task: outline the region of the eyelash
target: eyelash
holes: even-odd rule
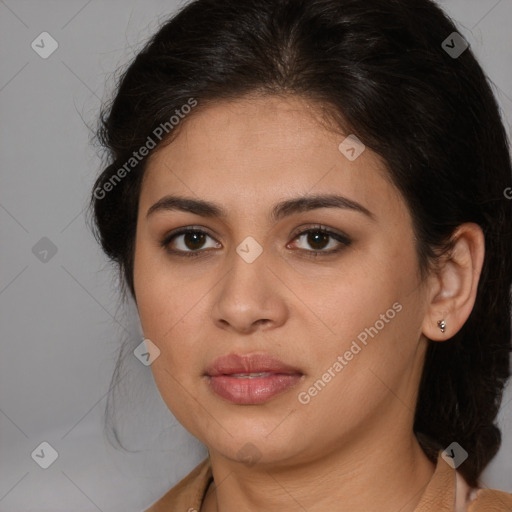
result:
[[[339,252],[346,247],[350,246],[352,242],[350,238],[345,235],[340,234],[330,230],[321,225],[316,225],[298,233],[293,237],[292,241],[310,233],[320,233],[333,238],[342,245],[329,251],[317,250],[298,249],[299,251],[303,251],[309,257],[315,258],[321,255],[331,255]],[[160,244],[169,254],[186,257],[199,257],[204,255],[205,249],[200,249],[193,251],[185,251],[170,249],[169,244],[177,237],[184,234],[197,233],[203,234],[212,237],[205,230],[188,227],[189,228],[182,228],[166,236],[160,243]]]

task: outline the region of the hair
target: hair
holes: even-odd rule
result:
[[[473,221],[484,230],[486,252],[474,307],[463,327],[448,342],[428,344],[414,419],[414,431],[426,454],[434,463],[440,450],[457,441],[470,455],[458,469],[472,487],[477,485],[480,473],[498,451],[502,437],[495,421],[510,372],[511,331],[510,327],[512,267],[512,203],[503,191],[511,186],[512,172],[507,137],[491,85],[469,47],[456,59],[444,50],[441,43],[457,30],[453,21],[431,0],[194,0],[162,25],[118,79],[115,97],[103,106],[97,134],[110,159],[94,185],[91,204],[95,233],[106,254],[119,268],[121,285],[135,298],[133,279],[134,248],[139,194],[147,157],[139,159],[117,182],[114,177],[156,131],[193,98],[199,106],[189,116],[213,102],[240,98],[248,94],[291,95],[315,101],[345,133],[352,133],[384,159],[390,179],[404,198],[413,220],[419,266],[423,276],[435,269],[441,255],[450,250],[451,236],[460,224]],[[185,121],[158,142],[157,147],[171,142]]]

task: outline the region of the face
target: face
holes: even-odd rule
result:
[[[338,147],[349,134],[340,134],[320,121],[314,105],[296,97],[255,97],[217,103],[196,112],[185,121],[175,141],[151,155],[141,189],[135,247],[134,287],[143,333],[161,352],[151,366],[161,397],[178,420],[213,452],[234,460],[248,457],[270,463],[307,461],[350,446],[371,448],[372,439],[380,444],[398,430],[410,428],[425,349],[421,326],[425,313],[425,293],[421,285],[411,217],[402,198],[387,177],[384,162],[367,147],[361,154]]]

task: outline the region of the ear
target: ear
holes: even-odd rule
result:
[[[455,335],[462,327],[471,313],[474,305],[485,254],[485,239],[482,229],[476,223],[466,223],[457,227],[451,238],[453,246],[447,255],[441,257],[438,270],[429,277],[429,288],[427,308],[422,328],[423,334],[432,341],[444,341]],[[447,324],[443,333],[437,322],[443,320]]]

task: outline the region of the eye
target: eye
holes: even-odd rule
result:
[[[321,254],[332,254],[338,252],[351,244],[350,238],[345,235],[327,229],[320,225],[319,225],[303,231],[295,236],[294,240],[298,240],[312,248],[312,250],[307,248],[300,248],[302,249],[311,256],[315,257]]]
[[[196,256],[200,254],[202,249],[213,248],[219,248],[221,245],[214,241],[213,245],[205,246],[205,241],[209,238],[213,239],[208,233],[200,229],[188,228],[184,228],[170,234],[161,242],[161,246],[165,248],[170,253],[182,256]]]
[[[217,242],[205,231],[201,229],[190,227],[186,227],[178,230],[166,236],[159,244],[168,252],[175,255],[189,257],[199,256],[205,253],[205,249],[216,248],[220,248],[221,244]],[[298,248],[305,253],[314,257],[321,255],[333,254],[338,252],[351,244],[350,238],[344,235],[325,228],[321,224],[302,231],[295,235],[293,240],[298,240],[308,245],[313,249],[303,248]],[[209,245],[204,245],[209,237],[214,242]]]

